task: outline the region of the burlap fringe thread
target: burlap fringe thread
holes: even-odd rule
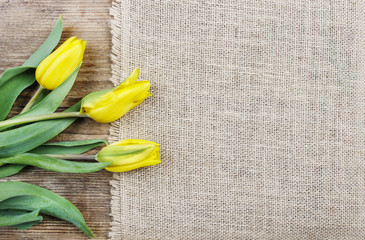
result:
[[[120,13],[121,6],[121,2],[118,0],[113,2],[110,10],[110,14],[112,18],[110,22],[110,26],[112,35],[112,46],[111,53],[112,67],[111,65],[112,75],[110,81],[115,85],[119,85],[120,81],[121,72],[119,60],[120,50],[120,35],[118,34],[120,27],[120,23],[121,11]],[[109,237],[113,239],[120,239],[120,228],[121,221],[116,217],[121,215],[120,211],[121,211],[120,201],[118,201],[120,193],[120,184],[119,179],[120,179],[118,174],[114,174],[113,178],[110,182],[111,186],[111,211],[110,215],[114,218],[111,224],[111,228],[109,233]],[[120,140],[119,132],[120,126],[120,120],[111,123],[109,138],[108,141],[113,142]]]

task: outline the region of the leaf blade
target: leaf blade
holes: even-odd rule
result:
[[[19,224],[13,225],[11,226],[21,230],[25,230],[31,227],[35,224],[41,222],[43,219],[43,217],[39,215],[38,216],[35,221],[24,222]],[[21,210],[0,210],[0,215],[20,215],[24,214],[29,213],[29,212]]]
[[[93,139],[91,140],[70,141],[64,142],[46,143],[36,148],[29,151],[30,153],[45,154],[80,154],[92,149],[100,146],[104,144],[108,144],[106,140],[100,139]]]
[[[0,199],[0,209],[15,209],[33,211],[40,208],[40,212],[71,222],[87,235],[91,237],[95,237],[88,227],[80,211],[69,201],[61,196],[46,189],[30,184],[22,182],[15,182],[10,181],[6,182],[0,182]]]
[[[0,178],[2,178],[14,175],[21,171],[27,165],[9,164],[5,164],[7,165],[0,166]]]
[[[19,95],[23,90],[31,85],[35,82],[34,70],[32,69],[30,70],[26,70],[16,75],[12,76],[12,78],[7,80],[8,81],[1,81],[3,82],[0,87],[0,120],[4,120],[10,111],[15,101]],[[12,69],[7,70],[11,72]]]
[[[10,214],[6,214],[6,211],[1,211],[0,216],[0,227],[17,225],[29,222],[33,222],[42,220],[42,216],[38,216],[40,209],[37,209],[33,211],[28,213],[29,212],[23,212],[23,214],[12,214],[16,212],[10,212]]]
[[[0,86],[4,84],[5,83],[10,80],[17,75],[18,75],[30,69],[30,68],[34,68],[36,67],[23,66],[19,66],[21,67],[16,67],[8,69],[3,72],[0,77]]]
[[[111,163],[88,162],[66,161],[68,160],[59,159],[43,155],[31,153],[25,153],[21,154],[12,157],[4,158],[0,158],[0,164],[25,164],[37,167],[51,171],[66,173],[86,173],[95,172],[103,169]]]

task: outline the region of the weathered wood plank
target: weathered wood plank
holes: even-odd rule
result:
[[[38,47],[48,35],[59,15],[64,18],[64,32],[61,42],[74,35],[87,41],[87,46],[83,64],[75,85],[71,91],[69,97],[63,102],[62,108],[72,105],[88,93],[99,89],[113,87],[108,80],[110,76],[110,58],[111,38],[109,28],[109,10],[112,0],[102,1],[95,0],[79,1],[64,0],[60,1],[47,0],[37,1],[14,1],[0,0],[0,74],[4,69],[21,65]],[[109,215],[110,209],[110,190],[109,181],[112,174],[105,171],[87,174],[60,174],[29,167],[15,177],[9,178],[9,180],[18,180],[38,185],[53,191],[65,197],[75,204],[83,214],[86,221],[95,234],[97,239],[107,239],[111,219]],[[0,239],[88,239],[78,229],[71,224],[51,217],[46,217],[44,221],[28,230],[22,231],[9,228],[0,228]],[[56,141],[99,138],[106,139],[109,132],[107,124],[98,124],[88,119],[83,119],[78,121],[53,140]],[[35,89],[34,85],[18,99],[17,104],[12,110],[12,114],[18,113],[28,100]]]

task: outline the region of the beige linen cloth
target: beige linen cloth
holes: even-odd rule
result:
[[[113,83],[118,84],[137,66],[141,71],[140,79],[151,80],[153,96],[111,126],[111,141],[129,138],[138,138],[155,141],[161,144],[162,163],[156,166],[116,175],[112,183],[112,211],[113,221],[110,235],[111,239],[349,239],[365,239],[364,94],[365,68],[365,1],[296,0],[196,1],[167,1],[122,0],[114,2],[111,10],[113,43]]]

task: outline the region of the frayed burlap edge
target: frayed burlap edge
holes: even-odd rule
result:
[[[112,67],[111,65],[112,75],[110,81],[115,85],[119,84],[121,73],[120,63],[121,35],[121,28],[120,24],[121,16],[121,4],[120,0],[114,0],[111,7],[110,12],[111,18],[110,25],[112,37],[112,46],[111,53]],[[111,186],[111,211],[112,221],[109,236],[112,239],[121,239],[121,234],[120,228],[121,220],[117,217],[121,217],[121,208],[119,199],[120,193],[120,189],[119,174],[114,174],[113,178],[110,182]],[[120,122],[119,120],[112,123],[110,127],[109,142],[114,142],[120,140]]]

